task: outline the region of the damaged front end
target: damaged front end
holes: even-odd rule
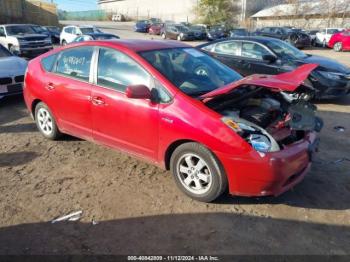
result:
[[[257,151],[263,153],[279,151],[296,142],[305,139],[306,135],[311,132],[320,132],[323,126],[323,120],[316,116],[317,107],[310,102],[314,95],[312,87],[307,84],[306,80],[311,71],[318,66],[312,64],[300,67],[294,71],[274,76],[256,75],[242,79],[234,84],[212,92],[202,96],[203,102],[209,107],[222,115],[222,121],[229,127],[242,137],[246,141]]]

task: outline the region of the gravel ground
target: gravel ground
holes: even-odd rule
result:
[[[246,198],[226,196],[211,204],[199,203],[184,196],[176,187],[170,173],[119,152],[71,137],[65,137],[55,142],[45,140],[37,131],[33,122],[28,115],[21,97],[15,97],[0,100],[0,195],[0,254],[210,254],[349,254],[350,246],[350,162],[336,162],[336,160],[349,156],[350,140],[350,98],[318,102],[320,116],[325,120],[325,127],[321,135],[322,143],[311,172],[301,184],[278,198]],[[99,23],[102,28],[128,38],[150,37],[131,32],[131,24]],[[84,210],[80,222],[49,223],[53,218],[78,210]],[[328,56],[350,64],[350,53],[335,53],[330,50],[306,50],[306,52]],[[336,132],[333,128],[338,125],[345,126],[345,132]],[[95,226],[92,221],[99,222]]]

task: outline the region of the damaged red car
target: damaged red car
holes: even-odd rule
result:
[[[63,134],[68,134],[121,150],[149,161],[171,171],[178,186],[185,194],[197,200],[208,202],[215,200],[227,190],[233,195],[252,196],[277,196],[299,183],[310,169],[312,157],[318,146],[317,132],[322,129],[322,120],[315,116],[316,107],[309,102],[313,94],[305,79],[317,65],[304,65],[294,71],[275,76],[255,75],[245,78],[209,56],[187,45],[172,41],[132,40],[116,40],[112,41],[90,41],[56,49],[30,61],[25,78],[24,96],[26,104],[35,121],[40,132],[48,139],[56,139]]]

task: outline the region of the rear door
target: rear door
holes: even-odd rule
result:
[[[100,47],[97,64],[96,62],[94,85],[92,92],[92,110],[93,136],[95,140],[112,147],[119,148],[135,154],[152,159],[157,159],[158,143],[158,132],[159,126],[158,105],[148,100],[136,99],[127,98],[125,93],[127,86],[141,84],[152,88],[153,83],[153,79],[150,74],[143,69],[137,62],[125,54],[115,49],[105,48]]]
[[[241,42],[239,41],[223,41],[225,42],[220,42],[212,46],[210,51],[211,55],[220,61],[236,71],[241,74],[245,71],[244,67],[245,67],[244,61],[241,57]]]
[[[61,130],[85,139],[92,139],[91,106],[91,91],[90,76],[91,64],[94,47],[85,46],[83,47],[77,47],[64,50],[59,55],[52,73],[45,81],[46,88],[50,94],[51,99],[48,103],[55,113],[60,126],[64,130]]]

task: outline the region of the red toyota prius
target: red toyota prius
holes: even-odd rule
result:
[[[312,88],[307,84],[307,77],[317,65],[305,65],[291,72],[275,76],[257,75],[243,78],[236,72],[198,50],[179,42],[146,40],[114,40],[85,42],[56,49],[33,60],[29,64],[25,79],[24,95],[27,107],[35,120],[39,130],[47,139],[56,139],[62,134],[68,134],[121,150],[149,161],[171,171],[178,186],[185,194],[197,200],[208,202],[215,200],[227,189],[232,195],[253,196],[280,195],[301,181],[309,170],[313,153],[317,150],[318,140],[316,134],[322,127],[322,120],[315,116],[316,107],[309,102],[313,94]]]

